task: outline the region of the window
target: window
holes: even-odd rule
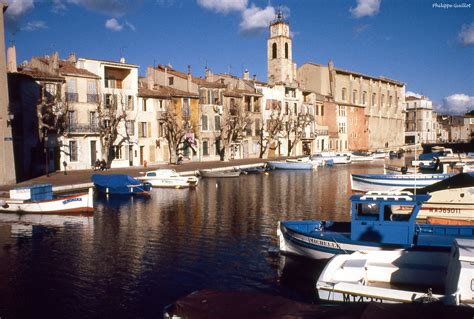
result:
[[[183,117],[186,121],[189,120],[190,115],[189,102],[189,98],[183,98],[182,114]]]
[[[276,59],[277,57],[277,45],[278,44],[274,43],[272,45],[272,59]]]
[[[159,122],[158,125],[158,137],[162,137],[165,136],[165,123],[163,122]]]
[[[139,137],[143,138],[148,137],[148,131],[150,128],[150,127],[147,122],[140,122],[139,121],[138,132]]]
[[[122,148],[119,146],[114,146],[114,159],[120,159],[124,158],[122,156]]]
[[[221,127],[220,122],[220,116],[216,115],[215,118],[215,131],[220,131]]]
[[[385,97],[383,93],[381,96],[381,103],[380,104],[382,108],[384,105],[384,101]]]
[[[391,108],[392,105],[392,102],[393,98],[391,95],[389,97],[388,104]]]
[[[69,129],[73,129],[75,128],[77,123],[76,116],[76,112],[72,110],[68,112],[68,125]]]
[[[78,100],[78,96],[76,88],[76,80],[74,79],[68,79],[66,82],[66,97],[67,101],[72,102],[77,102]]]
[[[297,103],[294,103],[293,108],[294,114],[298,114],[298,110]]]
[[[170,86],[174,85],[174,77],[168,77],[168,85]]]
[[[89,123],[91,131],[95,131],[97,128],[97,121],[96,112],[92,111],[90,112],[89,113]]]
[[[285,58],[288,59],[289,55],[289,48],[288,43],[285,43]]]
[[[77,146],[77,142],[75,141],[69,141],[69,161],[72,162],[77,162],[78,158],[78,157],[77,150],[78,152]]]
[[[362,95],[362,104],[365,105],[366,105],[366,96],[367,92],[365,90]]]
[[[231,98],[230,101],[230,111],[231,115],[236,115],[237,113],[237,107],[235,103],[235,99],[233,98]]]
[[[116,108],[116,95],[108,94],[104,94],[104,104],[105,108]]]
[[[52,83],[46,83],[45,86],[44,92],[44,96],[47,101],[53,101],[55,98],[57,94],[57,85]]]
[[[286,115],[289,114],[289,103],[287,102],[285,102],[285,113]]]
[[[339,126],[339,133],[346,133],[346,123],[342,122],[340,122],[338,126]]]
[[[372,106],[374,106],[376,105],[376,93],[373,93],[372,96],[372,104],[371,102]]]
[[[353,90],[352,102],[353,104],[357,104],[358,101],[357,96],[357,92],[358,94],[357,90]]]
[[[345,117],[346,115],[346,107],[343,105],[339,105],[338,108],[338,115],[342,117]]]
[[[158,102],[159,104],[159,109],[162,110],[163,110],[164,105],[164,101],[160,99]]]
[[[201,118],[201,125],[202,131],[208,131],[208,117],[206,115],[202,115]]]
[[[147,111],[147,100],[146,98],[142,98],[142,111],[145,112]]]
[[[245,96],[245,104],[246,110],[247,112],[251,112],[251,97],[249,96]]]
[[[90,103],[97,103],[98,96],[97,93],[97,88],[96,81],[87,81],[87,102]]]
[[[117,82],[115,78],[116,77],[110,76],[106,76],[105,81],[105,87],[108,88],[117,88]]]
[[[203,154],[204,156],[208,156],[209,154],[209,142],[206,140],[205,139],[202,143]]]
[[[260,123],[260,119],[255,119],[255,135],[258,136],[260,135],[262,130],[261,131]]]
[[[132,120],[127,120],[126,123],[126,130],[128,135],[131,136],[135,135],[135,122]]]
[[[322,105],[321,108],[321,114],[319,115],[324,116],[324,105]]]
[[[206,90],[204,89],[200,89],[199,92],[199,99],[200,99],[199,103],[202,104],[207,104],[205,103],[206,99]]]
[[[258,112],[256,113],[260,112],[260,108],[261,100],[259,97],[258,99],[254,100],[254,112]]]
[[[344,88],[342,88],[341,97],[342,97],[342,101],[346,101],[346,89]]]
[[[127,98],[126,102],[127,104],[127,110],[132,110],[133,112],[134,106],[134,100],[132,95],[128,95]]]

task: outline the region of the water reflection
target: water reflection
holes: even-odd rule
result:
[[[69,219],[47,221],[46,216],[31,224],[30,230],[20,227],[12,232],[22,236],[12,237],[11,224],[26,224],[17,220],[18,216],[0,217],[0,287],[0,316],[12,317],[31,316],[37,312],[47,313],[52,317],[159,317],[164,306],[195,290],[207,288],[230,290],[258,290],[288,296],[306,301],[315,301],[315,273],[319,268],[298,259],[282,265],[280,257],[268,253],[269,249],[276,246],[276,225],[279,220],[320,218],[342,220],[349,220],[350,173],[354,170],[365,172],[382,172],[382,166],[356,165],[322,168],[315,172],[293,171],[274,171],[268,175],[260,174],[243,176],[235,179],[202,179],[196,190],[153,189],[150,198],[130,197],[97,197],[94,216],[76,223]]]

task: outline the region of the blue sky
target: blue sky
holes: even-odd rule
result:
[[[279,7],[288,18],[293,36],[293,59],[299,66],[307,61],[324,64],[331,58],[337,67],[375,76],[381,75],[405,82],[409,91],[428,96],[444,112],[461,113],[474,109],[474,0],[447,1],[407,0],[283,0],[276,1],[220,0],[30,0],[7,0],[10,4],[6,19],[6,43],[11,43],[11,32],[15,31],[14,39],[17,50],[18,62],[57,51],[64,59],[71,51],[82,57],[118,60],[122,54],[129,63],[140,65],[140,73],[144,74],[147,66],[154,63],[171,64],[174,68],[185,71],[189,63],[194,75],[203,75],[206,64],[216,73],[229,72],[239,76],[245,68],[261,80],[266,80],[266,40],[269,32],[266,27]]]

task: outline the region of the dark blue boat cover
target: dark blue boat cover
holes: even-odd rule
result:
[[[97,185],[102,187],[113,188],[117,188],[129,185],[138,185],[142,184],[141,182],[128,175],[124,174],[95,174],[91,176],[92,182]]]
[[[431,153],[420,154],[419,156],[419,160],[431,160],[436,157],[437,158],[444,155],[444,152],[433,152]]]

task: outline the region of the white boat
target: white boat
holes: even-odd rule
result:
[[[455,174],[376,174],[351,174],[351,187],[353,191],[359,191],[363,192],[374,191],[398,191],[407,188],[422,188],[453,176]]]
[[[386,152],[379,150],[377,151],[376,151],[372,153],[372,157],[375,159],[384,159],[389,157],[389,154]]]
[[[427,201],[423,203],[417,218],[422,219],[426,219],[430,217],[464,220],[474,220],[474,173],[460,173],[449,178],[426,187],[418,190],[417,193],[430,194],[431,198]],[[398,213],[409,212],[405,207],[394,208]],[[411,193],[415,190],[409,190]]]
[[[199,173],[201,177],[210,178],[233,178],[238,177],[243,173],[239,170],[222,170],[202,169],[204,170],[199,170]]]
[[[333,164],[347,164],[351,163],[351,155],[348,153],[325,152],[324,152],[319,152],[321,153],[316,153],[312,155],[311,155],[310,159],[312,160],[321,159],[327,161],[328,161],[332,160]]]
[[[371,161],[375,159],[374,155],[372,154],[367,153],[363,152],[352,152],[351,155],[351,160],[354,162],[367,161]]]
[[[56,214],[63,213],[88,213],[93,212],[93,189],[89,188],[88,193],[77,194],[61,197],[52,198],[51,184],[46,185],[38,185],[43,187],[41,189],[34,186],[30,187],[22,187],[10,191],[10,199],[0,199],[0,213],[6,212],[25,213],[52,213]],[[40,198],[39,198],[30,192],[40,189]]]
[[[316,285],[320,299],[339,302],[366,302],[373,301],[387,303],[409,303],[419,301],[439,301],[449,305],[465,305],[474,306],[474,239],[457,239],[453,242],[451,253],[432,251],[410,251],[406,250],[394,251],[360,251],[344,255],[338,255],[331,259],[319,277]]]
[[[269,160],[268,165],[274,169],[296,170],[316,170],[318,166],[318,164],[309,160],[288,160],[286,161],[270,161]]]
[[[140,180],[148,182],[154,187],[182,188],[195,187],[198,185],[199,179],[195,176],[182,176],[173,169],[156,169],[158,170],[150,171],[146,172],[144,177],[139,178]]]

